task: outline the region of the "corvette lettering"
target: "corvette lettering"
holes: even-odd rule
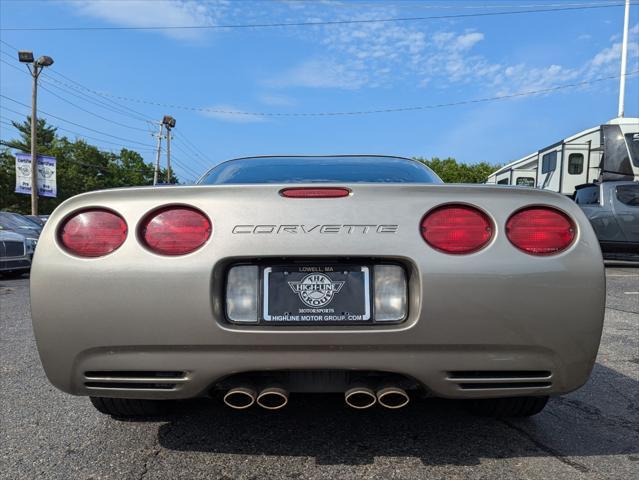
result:
[[[392,234],[397,233],[400,225],[388,224],[318,224],[312,225],[300,224],[274,225],[265,224],[261,225],[235,225],[232,230],[232,234],[360,234],[377,233],[381,234],[388,233]]]

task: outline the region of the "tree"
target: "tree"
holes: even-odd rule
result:
[[[81,193],[100,189],[146,185],[152,185],[154,166],[144,161],[140,153],[123,148],[119,153],[105,152],[81,139],[71,140],[66,137],[59,137],[55,128],[47,124],[44,119],[40,119],[37,126],[38,132],[38,153],[55,157],[57,161],[57,198],[39,197],[39,213],[46,214],[51,213],[62,201]],[[15,158],[8,147],[0,150],[0,209],[30,214],[30,196],[14,193],[15,185]],[[14,122],[14,126],[20,131],[20,138],[6,142],[4,146],[30,152],[30,119],[22,123]],[[178,179],[172,173],[172,183],[178,183]],[[166,178],[166,170],[161,170],[161,178]]]
[[[435,156],[431,160],[419,157],[414,159],[421,162],[430,168],[446,183],[481,183],[485,182],[489,175],[500,167],[500,165],[491,165],[486,162],[482,162],[470,165],[463,163],[459,163],[453,158],[441,159]]]

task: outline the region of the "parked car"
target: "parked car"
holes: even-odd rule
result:
[[[33,215],[24,215],[24,218],[33,222],[36,224],[41,228],[43,227],[46,222],[45,216]]]
[[[14,212],[0,211],[0,224],[4,225],[6,229],[10,229],[27,237],[38,238],[42,230],[42,226],[22,215]]]
[[[627,181],[611,181],[598,183],[584,184],[577,187],[574,197],[575,201],[585,213],[592,225],[595,231],[605,258],[610,259],[639,259],[639,182]]]
[[[30,251],[25,237],[12,231],[4,229],[0,224],[0,274],[5,275],[19,275],[28,272],[31,266],[32,251]]]
[[[272,411],[284,407],[292,396],[306,392],[340,392],[350,408],[402,408],[414,394],[461,399],[475,412],[495,416],[532,416],[543,409],[549,396],[571,392],[586,383],[594,364],[602,331],[605,300],[605,270],[595,234],[583,211],[569,198],[553,192],[517,187],[446,185],[424,164],[405,158],[374,156],[334,156],[330,157],[259,157],[238,159],[219,164],[203,175],[197,185],[166,188],[130,188],[86,193],[67,200],[52,213],[35,254],[31,280],[32,319],[40,357],[50,382],[67,393],[88,396],[99,411],[119,417],[152,415],[161,411],[171,400],[199,397],[218,398],[231,408],[244,409],[256,405]]]
[[[0,212],[0,227],[4,230],[13,232],[22,235],[25,239],[28,253],[32,255],[37,245],[39,237],[41,232],[41,228],[21,215],[10,212]]]

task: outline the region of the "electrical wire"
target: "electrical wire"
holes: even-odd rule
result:
[[[75,126],[97,133],[106,136],[127,142],[153,148],[153,145],[143,143],[135,140],[129,139],[122,137],[109,134],[104,132],[70,121],[58,116],[49,113],[42,110],[38,110],[42,113],[56,119]],[[24,103],[18,101],[0,93],[0,97],[27,108],[31,108],[30,106]]]
[[[118,146],[125,149],[130,150],[140,151],[155,152],[157,148],[142,148],[125,145],[118,143],[87,135],[71,130],[67,129],[63,127],[55,126],[56,129],[76,135],[77,137],[89,139],[112,145]],[[22,113],[2,106],[2,109],[15,114],[22,115]],[[16,121],[2,115],[0,117],[10,121]],[[15,128],[17,128],[11,124],[6,124]]]
[[[385,23],[414,22],[435,20],[514,15],[551,12],[612,8],[623,7],[622,3],[602,4],[595,5],[549,8],[538,8],[526,10],[513,10],[498,12],[470,13],[439,15],[411,17],[404,17],[369,19],[361,19],[318,21],[265,23],[241,24],[197,25],[135,26],[91,26],[69,27],[1,27],[0,31],[115,31],[138,30],[202,30],[268,28],[343,25],[356,24]]]
[[[78,135],[83,138],[92,139],[105,143],[112,144],[118,146],[122,149],[125,149],[133,151],[137,151],[146,150],[155,152],[157,149],[142,149],[135,147],[131,147],[111,142],[95,137],[84,135],[77,132],[71,131],[62,127],[54,127],[57,129]],[[182,163],[182,161],[172,156],[172,160],[182,170],[188,173],[189,176],[182,174],[180,176],[194,183],[194,178],[198,178],[199,174]],[[8,142],[4,142],[3,144],[12,148],[21,150],[21,147],[14,144],[9,144]],[[0,124],[3,124],[13,128],[17,128],[11,123],[0,120]],[[115,153],[112,149],[97,148],[100,150]],[[19,114],[20,113],[10,109],[4,109],[11,112]],[[7,117],[0,116],[0,119],[3,118],[13,121]]]
[[[524,91],[501,95],[443,103],[435,104],[382,108],[367,110],[343,111],[297,112],[276,112],[254,111],[227,110],[204,107],[199,107],[170,104],[114,95],[106,94],[122,100],[144,104],[149,104],[173,109],[230,115],[265,117],[325,117],[366,115],[388,113],[395,113],[430,110],[434,109],[504,100],[544,94],[562,90],[581,87],[620,78],[620,75],[612,75],[588,80],[541,89]],[[627,78],[638,74],[639,70],[626,73]]]

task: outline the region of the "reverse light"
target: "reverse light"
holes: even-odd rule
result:
[[[527,207],[513,214],[506,223],[506,234],[511,243],[517,248],[529,254],[542,256],[559,253],[569,247],[575,238],[576,228],[571,219],[565,213],[550,207]]]
[[[374,270],[374,320],[377,322],[394,322],[402,320],[407,317],[407,287],[406,276],[403,268],[397,265],[375,265]]]
[[[285,188],[280,191],[280,195],[289,198],[337,198],[349,196],[351,192],[348,188],[336,187],[298,187],[294,188]]]
[[[228,274],[226,292],[226,309],[227,315],[230,321],[240,323],[256,323],[258,320],[258,291],[259,287],[258,270],[258,266],[248,265],[244,265],[231,268]]]
[[[140,237],[149,249],[159,254],[171,256],[188,254],[198,249],[210,238],[212,231],[212,225],[207,216],[195,208],[183,206],[170,206],[152,212],[142,221],[140,229]]]
[[[65,220],[59,228],[59,239],[66,250],[73,254],[83,257],[98,257],[106,255],[118,249],[125,241],[127,234],[127,226],[124,220],[118,215],[108,210],[102,209],[88,209],[79,212]]]
[[[489,243],[492,237],[493,227],[489,217],[482,211],[472,206],[457,204],[451,204],[438,207],[430,211],[421,221],[421,233],[424,240],[432,247],[445,253],[454,254],[468,254],[478,251]]]

